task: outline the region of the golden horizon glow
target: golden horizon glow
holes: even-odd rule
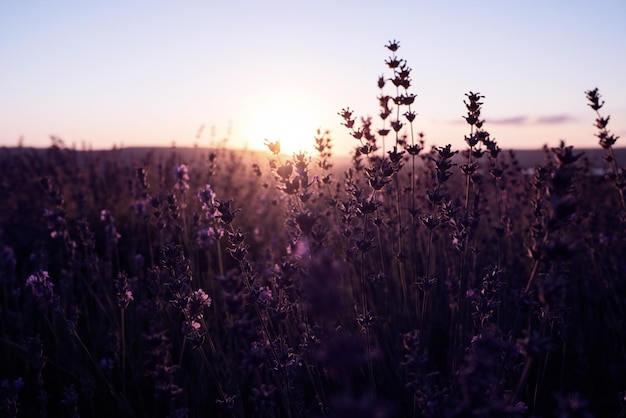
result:
[[[290,155],[300,152],[305,152],[312,156],[314,152],[314,138],[319,127],[319,118],[305,103],[279,98],[271,98],[267,101],[257,103],[256,109],[250,112],[250,117],[245,122],[244,137],[251,148],[258,149],[268,149],[265,145],[266,140],[272,143],[280,141],[281,153]]]

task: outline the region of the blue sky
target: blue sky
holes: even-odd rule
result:
[[[338,151],[346,152],[355,143],[342,126],[337,112],[348,106],[361,116],[378,114],[376,78],[387,71],[383,62],[390,54],[383,46],[391,39],[400,40],[399,56],[407,60],[412,72],[416,129],[425,133],[428,144],[463,146],[464,94],[472,89],[485,95],[483,111],[487,129],[503,148],[537,148],[545,143],[557,145],[560,138],[575,146],[596,147],[593,112],[586,106],[584,91],[597,86],[606,101],[604,112],[613,115],[609,127],[626,142],[626,3],[622,1],[422,1],[400,2],[324,1],[117,1],[97,2],[4,1],[0,6],[0,145],[14,146],[22,136],[25,146],[48,146],[52,134],[80,148],[83,141],[95,148],[109,148],[113,145],[191,146],[201,125],[205,127],[198,145],[209,145],[212,125],[218,139],[230,133],[230,145],[261,148],[263,139],[281,140],[287,150],[309,149],[316,128],[331,129]]]

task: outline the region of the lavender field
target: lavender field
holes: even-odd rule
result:
[[[488,132],[488,116],[480,113],[487,98],[473,91],[459,97],[466,105],[466,147],[434,146],[419,132],[408,64],[398,54],[398,43],[390,42],[385,76],[378,79],[380,115],[368,118],[340,108],[338,117],[355,142],[350,163],[335,161],[332,133],[321,131],[314,138],[316,154],[283,155],[278,140],[268,139],[266,153],[224,149],[75,151],[57,140],[49,149],[0,149],[0,417],[70,416],[187,417],[626,417],[626,214],[625,181],[616,143],[597,88],[579,95],[590,105],[589,124],[596,124],[601,162],[558,141],[545,147],[540,164],[522,165],[514,151],[502,150]]]

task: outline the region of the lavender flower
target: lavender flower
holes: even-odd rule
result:
[[[188,166],[185,164],[180,164],[174,168],[174,179],[175,181],[174,188],[182,193],[189,189],[189,181],[190,179],[188,173]]]
[[[105,233],[107,238],[107,242],[109,242],[113,244],[117,243],[121,236],[117,231],[115,224],[115,219],[111,212],[105,209],[103,209],[100,214],[100,218],[103,223],[104,221],[105,227]]]
[[[29,277],[26,281],[25,286],[31,289],[32,294],[39,302],[42,309],[46,310],[57,304],[57,298],[54,293],[54,286],[47,271],[39,271]]]
[[[197,348],[201,346],[205,339],[205,334],[201,329],[201,321],[204,316],[204,310],[209,308],[212,302],[211,298],[201,289],[199,289],[190,293],[186,301],[186,306],[182,310],[185,316],[185,319],[182,325],[182,332],[189,340],[193,348]]]
[[[124,309],[129,306],[130,301],[134,299],[131,291],[128,285],[128,277],[126,273],[120,271],[114,281],[116,292],[117,301],[120,308]]]
[[[198,321],[202,319],[204,314],[204,310],[209,308],[212,304],[212,300],[201,288],[190,293],[187,299],[187,303],[184,309],[184,312],[187,318],[192,321]]]
[[[206,184],[203,189],[200,189],[197,194],[199,200],[202,204],[202,208],[207,212],[207,217],[209,216],[208,212],[212,212],[214,208],[215,200],[216,195],[209,184]]]
[[[223,230],[215,228],[211,226],[206,226],[199,229],[196,236],[196,240],[199,247],[206,249],[212,248],[220,237],[223,236]]]

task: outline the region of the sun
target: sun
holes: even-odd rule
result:
[[[314,138],[320,125],[320,121],[316,121],[315,114],[311,109],[286,100],[272,100],[265,103],[260,103],[252,113],[247,117],[245,135],[246,140],[251,147],[267,149],[264,145],[265,141],[273,142],[280,141],[281,153],[289,155],[303,151],[310,155],[314,154]]]

